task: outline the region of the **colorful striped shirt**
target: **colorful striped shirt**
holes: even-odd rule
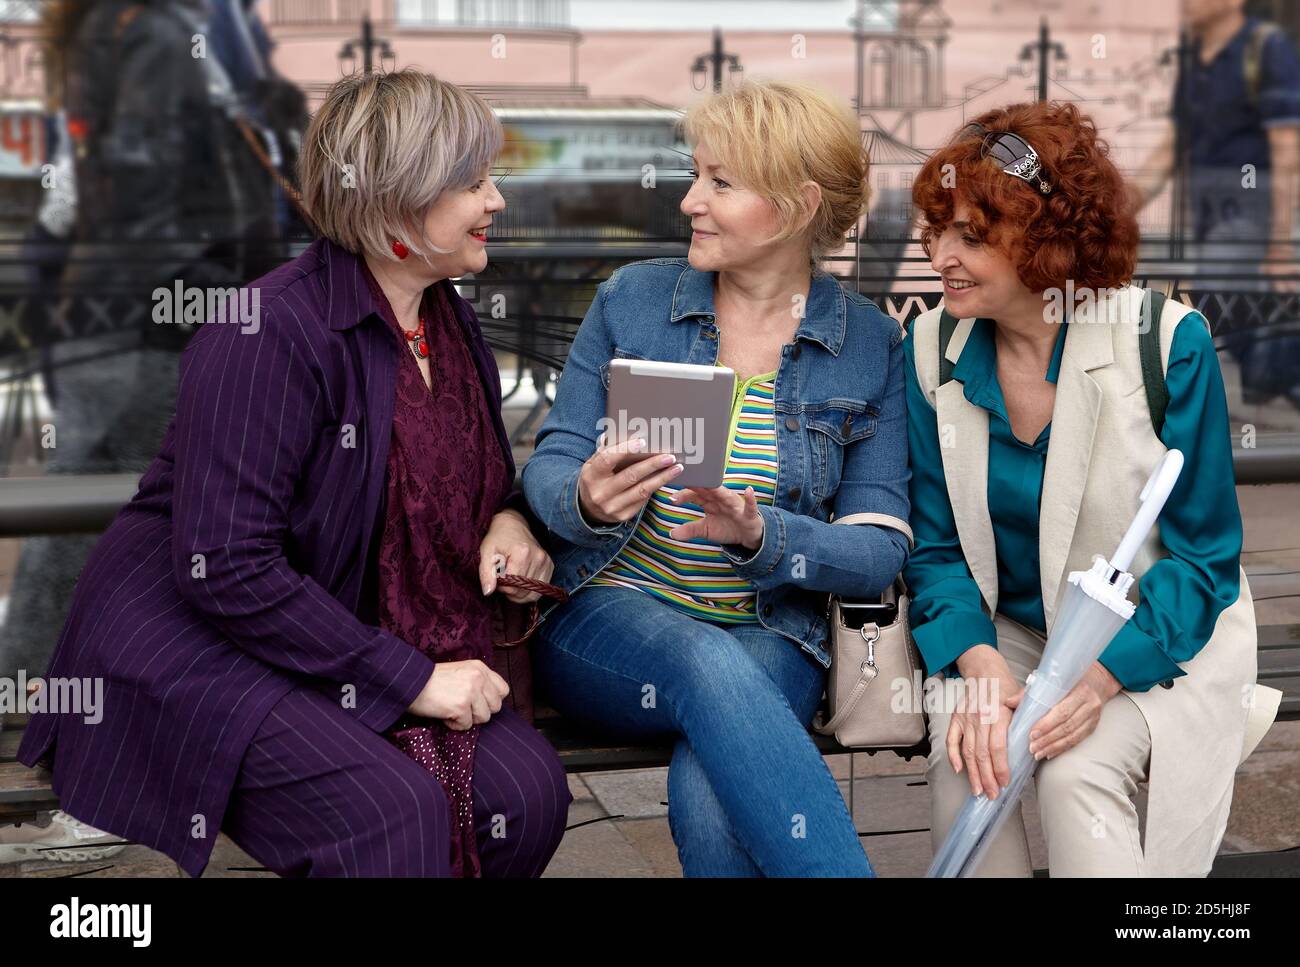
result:
[[[755,586],[737,574],[718,544],[699,539],[687,541],[675,540],[668,535],[672,528],[704,516],[697,504],[674,505],[669,498],[681,488],[666,484],[653,494],[632,537],[613,560],[590,583],[637,588],[699,619],[725,623],[755,622]],[[722,485],[741,493],[751,485],[758,503],[774,504],[777,470],[774,398],[775,371],[748,378],[735,388]]]

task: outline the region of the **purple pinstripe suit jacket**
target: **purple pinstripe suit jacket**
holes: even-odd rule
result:
[[[199,327],[181,358],[177,408],[156,459],[87,560],[46,677],[103,677],[102,720],[91,725],[84,714],[34,713],[17,756],[21,762],[49,765],[63,809],[84,822],[164,852],[197,877],[208,862],[245,749],[266,714],[287,691],[308,684],[338,699],[342,711],[377,733],[397,720],[433,673],[432,660],[374,624],[375,602],[366,599],[382,513],[399,344],[379,314],[358,257],[322,238],[297,258],[249,285],[261,294],[260,326],[242,331],[237,308]],[[515,467],[502,419],[499,375],[473,309],[444,281],[487,392],[512,481]],[[536,522],[517,487],[507,502]]]

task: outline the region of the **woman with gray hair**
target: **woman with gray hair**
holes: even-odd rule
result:
[[[547,581],[553,565],[534,537],[500,416],[500,379],[473,312],[449,280],[486,267],[486,232],[505,203],[487,173],[504,140],[500,124],[482,99],[422,72],[347,77],[333,86],[312,122],[300,161],[303,200],[322,236],[298,258],[247,286],[194,335],[182,358],[177,410],[139,490],[95,547],[78,586],[49,674],[108,683],[94,716],[59,708],[34,713],[18,758],[49,765],[64,810],[84,822],[164,852],[194,876],[203,871],[220,828],[266,867],[283,875],[539,875],[560,843],[571,798],[559,758],[541,736],[502,702],[508,686],[492,669],[488,601],[501,571]],[[525,603],[537,594],[502,588],[508,599]]]

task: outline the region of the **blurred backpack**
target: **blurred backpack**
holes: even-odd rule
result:
[[[95,313],[141,332],[143,344],[180,351],[193,331],[192,325],[152,325],[152,291],[180,279],[187,288],[235,288],[279,265],[285,258],[280,219],[276,219],[276,173],[265,164],[266,144],[248,124],[248,113],[213,51],[193,53],[194,37],[204,36],[203,5],[199,0],[157,0],[151,3],[103,0],[87,11],[70,42],[65,97],[75,156],[79,200],[75,235],[62,280],[62,292],[77,308],[66,317],[80,322],[92,307],[78,304],[81,299],[108,302]]]

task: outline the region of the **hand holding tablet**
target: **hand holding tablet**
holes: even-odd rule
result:
[[[581,510],[592,522],[610,524],[633,519],[654,492],[677,477],[684,470],[673,454],[646,453],[641,439],[624,440],[616,444],[606,444],[603,437],[594,454],[584,464],[579,475],[578,494]]]
[[[618,358],[609,363],[609,387],[605,418],[599,422],[609,441],[617,443],[637,436],[646,440],[648,453],[673,453],[684,468],[676,486],[712,488],[722,486],[736,385],[735,372],[728,367]]]
[[[721,486],[736,374],[730,368],[616,358],[610,362],[610,387],[605,418],[600,421],[601,435],[595,453],[586,461],[579,476],[578,493],[581,510],[594,523],[615,523],[633,519],[658,488],[666,485],[717,487]]]
[[[615,358],[610,364],[610,391],[597,450],[584,465],[579,478],[579,502],[584,514],[593,522],[612,523],[633,519],[658,489],[670,483],[683,488],[672,497],[673,503],[695,503],[705,516],[672,529],[669,536],[679,540],[701,539],[720,544],[738,544],[754,550],[761,544],[764,527],[752,486],[742,494],[723,486],[735,387],[735,373],[731,368]]]

